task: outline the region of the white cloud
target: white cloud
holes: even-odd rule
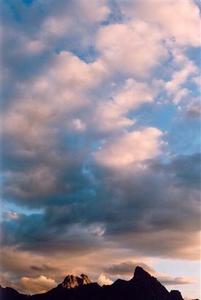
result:
[[[95,115],[94,122],[97,129],[101,131],[112,131],[131,126],[136,122],[126,117],[125,117],[121,109],[116,105],[115,105],[113,101],[109,101],[104,103],[100,103],[95,111]]]
[[[123,112],[128,111],[129,109],[133,110],[137,108],[144,103],[148,102],[148,103],[153,101],[154,99],[153,98],[154,94],[153,90],[144,83],[138,82],[132,79],[127,79],[124,86],[122,90],[121,89],[114,98],[114,101],[115,105],[120,107],[121,108]]]
[[[110,11],[106,0],[95,0],[89,3],[87,0],[76,0],[64,2],[63,0],[62,11],[60,5],[55,8],[53,4],[49,9],[49,13],[43,21],[41,25],[37,36],[38,40],[48,48],[52,47],[57,39],[63,39],[70,38],[72,43],[75,35],[79,40],[80,46],[88,44],[92,39],[92,31],[89,29],[93,26],[96,26],[102,21],[106,19]]]
[[[198,69],[196,65],[191,61],[186,58],[184,58],[182,67],[178,70],[177,70],[173,73],[172,78],[170,81],[166,82],[166,89],[169,93],[173,93],[175,91],[185,83],[189,77],[198,73]]]
[[[101,286],[104,285],[108,285],[112,284],[113,281],[107,276],[103,273],[101,273],[97,281]]]
[[[62,126],[68,114],[68,121],[72,118],[74,126],[80,129],[84,129],[84,122],[78,124],[78,119],[74,118],[73,114],[83,107],[90,104],[90,98],[87,92],[96,87],[102,82],[106,75],[106,71],[100,61],[96,61],[92,63],[88,64],[83,61],[73,54],[64,51],[54,57],[45,71],[35,78],[19,84],[18,91],[18,96],[8,111],[4,111],[2,118],[2,122],[3,132],[22,142],[21,147],[26,146],[38,147],[48,141],[52,141],[57,131],[57,126]]]
[[[24,290],[24,291],[34,293],[42,293],[56,286],[56,284],[55,280],[51,278],[47,278],[46,276],[40,275],[40,276],[36,278],[26,277],[22,277],[20,281],[20,283],[22,286]]]
[[[141,18],[146,22],[150,22],[150,26],[156,25],[162,29],[164,37],[174,39],[177,44],[183,46],[199,46],[201,42],[200,35],[200,25],[201,27],[199,9],[196,5],[194,1],[190,0],[167,0],[163,1],[159,0],[144,0],[142,1],[134,1],[122,2],[122,10],[125,15],[132,18],[134,17]]]
[[[104,166],[115,168],[120,168],[135,164],[154,157],[160,153],[161,143],[160,139],[162,135],[161,131],[155,128],[150,127],[140,130],[142,131],[135,131],[123,134],[117,138],[112,139],[109,141],[98,151],[95,154],[96,161],[100,164]]]
[[[85,131],[86,127],[86,125],[81,119],[77,118],[76,118],[72,120],[71,125],[72,129],[79,132]]]
[[[90,2],[87,0],[79,0],[77,1],[76,1],[78,6],[79,6],[82,13],[81,17],[88,22],[90,22],[90,23],[103,21],[108,15],[110,11],[109,7],[107,5],[107,0],[98,0],[90,1]]]
[[[185,87],[185,85],[189,79],[193,77],[198,75],[199,73],[198,67],[196,66],[194,62],[187,58],[182,52],[177,49],[173,49],[172,53],[173,53],[174,62],[176,67],[173,71],[171,77],[171,79],[165,82],[164,83],[164,88],[173,103],[177,104],[187,97],[190,92],[190,90],[189,89]]]
[[[100,29],[100,30],[97,36],[96,46],[103,60],[108,66],[112,71],[116,71],[120,72],[124,74],[130,74],[140,76],[146,76],[148,72],[160,62],[167,54],[166,50],[163,46],[161,42],[162,37],[159,30],[155,27],[151,27],[143,21],[133,21],[128,23],[123,24],[111,24]]]
[[[24,42],[24,49],[26,53],[33,54],[37,54],[43,51],[46,47],[46,46],[42,41],[35,39],[37,40],[28,40]]]
[[[62,109],[72,107],[76,107],[79,105],[83,105],[79,102],[81,97],[83,102],[83,98],[87,98],[82,95],[87,89],[97,86],[106,75],[106,71],[103,65],[100,61],[96,61],[88,64],[80,59],[76,56],[69,52],[64,51],[59,53],[51,63],[48,69],[35,83],[40,85],[40,80],[43,79],[42,83],[43,82],[48,81],[43,92],[43,97],[47,92],[51,93],[51,100],[59,104],[63,104]],[[37,91],[37,85],[35,85],[36,93]]]
[[[41,39],[46,40],[47,38],[54,37],[59,37],[65,34],[69,33],[73,25],[73,20],[67,15],[59,16],[48,16],[44,21],[42,25],[41,32]]]
[[[154,101],[154,90],[144,83],[136,81],[130,78],[125,81],[125,82],[122,88],[115,92],[112,98],[112,100],[106,101],[99,103],[95,111],[95,122],[98,130],[105,131],[109,131],[116,130],[134,125],[135,121],[136,120],[130,119],[126,116],[130,111],[134,111],[144,103],[150,103]]]

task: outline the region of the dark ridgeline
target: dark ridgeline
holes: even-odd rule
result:
[[[69,300],[183,300],[180,291],[175,290],[168,292],[166,288],[155,278],[138,266],[135,270],[134,276],[131,280],[127,281],[120,279],[116,280],[113,284],[109,285],[100,286],[96,283],[92,283],[87,276],[83,274],[79,277],[71,275],[68,275],[61,284],[46,293],[29,296],[20,294],[13,289],[9,288],[0,288],[0,299],[3,300]]]

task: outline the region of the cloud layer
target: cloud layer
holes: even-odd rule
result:
[[[113,275],[120,275],[134,267],[133,256],[137,262],[152,258],[197,260],[199,256],[200,213],[199,209],[200,191],[200,119],[199,83],[200,9],[196,1],[149,1],[108,1],[102,0],[90,2],[82,1],[60,1],[57,5],[52,1],[23,1],[19,2],[3,1],[2,6],[2,97],[2,189],[3,197],[1,223],[2,268],[5,274],[2,280],[27,292],[40,292],[53,286],[66,272],[61,266],[68,255],[69,263],[64,263],[67,270],[79,272],[82,266],[102,282],[113,280]],[[167,274],[159,274],[165,284],[184,284],[190,281],[176,275],[170,278]],[[93,254],[99,262],[103,256],[112,267],[97,264],[97,271],[90,261]],[[11,259],[14,252],[20,260],[20,265]],[[31,264],[23,262],[26,257]],[[58,278],[52,275],[58,272]]]

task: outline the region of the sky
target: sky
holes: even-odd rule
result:
[[[1,0],[1,113],[1,164],[2,170],[0,178],[2,194],[1,207],[1,282],[3,286],[11,286],[25,293],[43,292],[57,285],[69,273],[78,274],[85,273],[101,284],[110,283],[119,277],[127,279],[132,277],[136,265],[141,265],[164,284],[169,289],[179,289],[187,299],[201,298],[199,285],[200,273],[200,179],[200,149],[201,114],[200,93],[200,59],[201,29],[200,16],[201,2],[194,0],[58,0]]]

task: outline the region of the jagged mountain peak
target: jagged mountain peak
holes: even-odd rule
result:
[[[89,277],[85,274],[81,274],[80,276],[83,280],[84,284],[88,284],[92,283]]]
[[[152,276],[146,271],[142,268],[142,267],[138,266],[135,268],[134,275],[133,279],[150,279]]]
[[[87,275],[83,274],[81,274],[79,278],[79,276],[72,275],[71,273],[71,275],[67,275],[61,285],[62,285],[63,288],[74,288],[79,286],[86,285],[91,283],[91,281]]]

